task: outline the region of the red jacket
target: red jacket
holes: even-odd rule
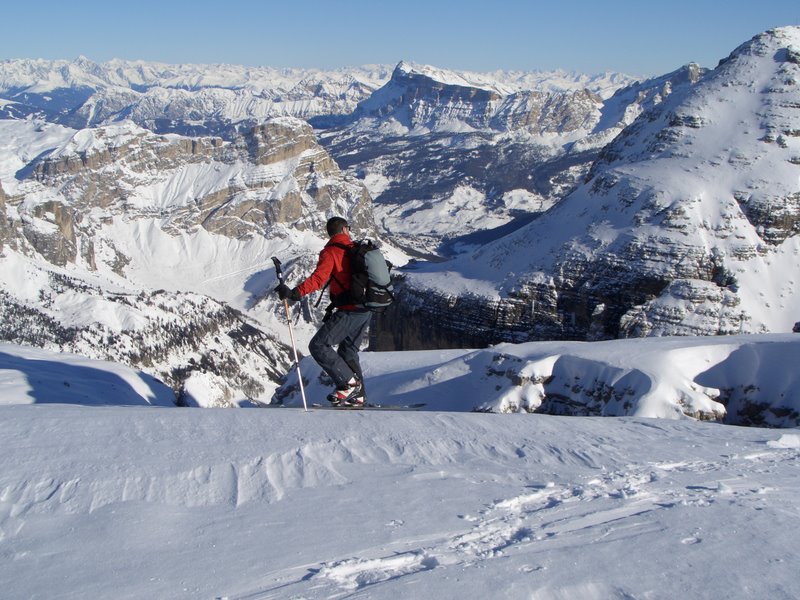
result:
[[[351,278],[350,263],[343,248],[339,247],[333,244],[341,244],[349,247],[355,245],[346,233],[340,233],[333,236],[320,253],[317,266],[313,273],[297,287],[301,297],[321,289],[330,281],[329,290],[331,298],[348,291]],[[341,310],[354,310],[357,306],[351,305],[337,306]]]

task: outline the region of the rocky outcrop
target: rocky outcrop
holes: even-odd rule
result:
[[[574,92],[544,93],[534,91],[514,93],[503,100],[488,124],[491,128],[500,131],[511,131],[522,129],[538,134],[564,134],[584,129],[591,130],[597,121],[603,102],[601,98],[589,90],[582,90]]]
[[[74,209],[59,202],[53,200],[34,206],[28,215],[29,219],[23,225],[22,231],[24,236],[31,246],[49,262],[55,265],[63,266],[70,262],[74,262],[77,254],[76,231],[76,222],[77,214]]]
[[[29,248],[41,255],[48,262],[58,266],[63,266],[75,260],[80,248],[85,251],[91,247],[91,243],[86,240],[81,240],[80,226],[81,216],[75,209],[56,200],[49,200],[26,207],[20,215],[19,198],[8,198],[0,185],[0,253],[5,246],[15,250],[22,248]],[[18,217],[12,218],[11,210],[17,213]],[[87,241],[82,248],[81,241]],[[93,262],[93,255],[88,259]]]
[[[444,294],[404,286],[401,280],[397,280],[394,303],[384,312],[374,318],[370,333],[370,349],[375,351],[398,350],[428,350],[448,348],[482,348],[499,342],[514,342],[528,338],[527,324],[530,320],[530,304],[520,301],[487,301],[479,296]]]

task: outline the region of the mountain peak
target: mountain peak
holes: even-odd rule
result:
[[[720,66],[740,57],[751,56],[763,57],[772,54],[776,61],[781,62],[788,61],[800,63],[800,26],[786,26],[768,30],[755,36],[735,49],[729,56],[720,61]],[[789,51],[781,55],[775,54],[784,49]]]
[[[468,72],[454,71],[427,65],[423,65],[401,60],[396,67],[391,78],[396,81],[413,79],[422,77],[447,86],[477,88],[505,95],[512,91],[480,74]]]

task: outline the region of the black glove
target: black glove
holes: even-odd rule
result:
[[[301,297],[299,291],[295,288],[289,288],[285,283],[281,283],[275,290],[278,294],[281,300],[299,301]]]

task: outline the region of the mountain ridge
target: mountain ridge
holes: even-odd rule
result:
[[[260,67],[237,65],[175,65],[142,61],[115,60],[97,64],[84,57],[72,60],[19,59],[0,61],[0,99],[10,102],[1,108],[7,114],[28,115],[43,111],[51,119],[66,125],[83,127],[101,124],[115,118],[126,117],[157,132],[166,132],[175,118],[187,120],[176,132],[223,133],[237,123],[252,125],[256,121],[277,116],[293,116],[307,118],[323,115],[350,114],[357,104],[385,84],[392,69],[384,65],[369,65],[331,70]],[[508,77],[508,88],[519,89],[528,85],[564,87],[577,87],[585,83],[600,90],[615,89],[619,80],[630,81],[627,76],[612,73],[592,76],[559,72],[510,73],[496,72],[493,77]],[[207,122],[210,104],[224,124]],[[180,116],[193,110],[203,117],[191,127],[191,119]],[[487,76],[464,72],[466,78],[481,79]],[[454,71],[436,70],[451,77],[460,76]],[[429,71],[436,68],[419,66]]]

